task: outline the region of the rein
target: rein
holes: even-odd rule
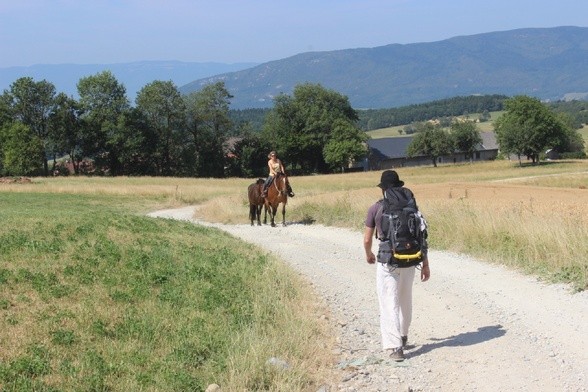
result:
[[[282,176],[284,179],[284,188],[286,188],[285,185],[285,175],[283,174],[279,175],[281,176],[276,176],[276,178],[274,178],[273,185],[278,193],[279,195],[283,195],[287,193],[286,190],[287,189],[280,190],[278,187],[278,180],[281,180],[282,182]]]

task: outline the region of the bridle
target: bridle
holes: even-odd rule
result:
[[[283,196],[287,194],[286,180],[286,176],[282,173],[278,173],[274,179],[273,184],[273,185],[278,193],[278,194]],[[283,183],[283,189],[278,188],[278,180],[282,181]]]

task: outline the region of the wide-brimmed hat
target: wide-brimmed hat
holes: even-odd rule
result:
[[[398,174],[393,170],[385,170],[381,175],[381,179],[379,184],[377,186],[383,189],[387,189],[389,187],[402,187],[404,184],[404,182],[400,180]]]

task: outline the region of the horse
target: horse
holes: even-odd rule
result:
[[[276,226],[275,222],[275,218],[279,204],[282,203],[282,222],[283,226],[286,226],[285,215],[286,206],[288,197],[287,176],[282,173],[277,173],[267,190],[267,195],[265,199],[265,203],[266,209],[270,211],[271,224],[272,228]]]
[[[249,210],[249,215],[251,223],[251,226],[254,226],[254,221],[257,220],[257,225],[261,227],[261,210],[265,203],[262,193],[263,185],[265,181],[260,178],[256,182],[249,185],[248,188]],[[267,224],[267,206],[265,210],[264,224]]]

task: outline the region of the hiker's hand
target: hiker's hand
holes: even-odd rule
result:
[[[366,259],[369,265],[370,264],[374,264],[376,262],[376,258],[373,252],[370,252],[366,254]]]
[[[423,264],[423,265],[421,268],[421,281],[423,282],[427,281],[430,277],[430,271],[428,263],[427,264]]]

